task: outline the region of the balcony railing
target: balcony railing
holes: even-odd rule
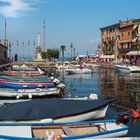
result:
[[[114,50],[111,49],[106,47],[103,47],[102,49],[104,53],[104,54],[109,55],[113,55],[114,54]]]
[[[133,50],[134,51],[140,50],[140,48],[118,48],[119,53],[120,52],[124,52],[125,53]]]

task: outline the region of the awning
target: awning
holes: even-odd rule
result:
[[[126,54],[127,55],[133,56],[132,55],[134,56],[139,55],[140,55],[140,51],[131,51]]]
[[[120,43],[125,43],[132,42],[132,40],[124,40],[120,41]]]
[[[133,29],[135,29],[139,26],[137,25],[135,25],[134,24]]]
[[[101,55],[100,58],[107,58],[114,59],[114,55]]]
[[[138,37],[135,38],[131,41],[135,43],[137,41]]]

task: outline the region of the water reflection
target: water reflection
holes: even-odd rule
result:
[[[129,74],[119,73],[115,71],[112,69],[104,69],[100,68],[99,70],[98,68],[99,79],[101,94],[102,96],[117,97],[118,100],[117,101],[115,105],[120,108],[126,110],[130,109],[130,107],[138,107],[136,108],[140,111],[139,105],[140,97],[140,89],[139,85],[140,81],[140,74]]]
[[[116,107],[126,111],[130,109],[130,107],[137,107],[137,108],[140,113],[140,89],[139,85],[140,81],[140,73],[127,74],[118,72],[113,69],[103,68],[97,68],[94,74],[87,74],[65,75],[65,80],[67,87],[67,93],[69,93],[73,95],[74,96],[86,96],[90,94],[91,93],[95,93],[99,96],[106,97],[115,97],[118,99],[115,105]]]
[[[95,72],[96,73],[83,75],[82,74],[78,75],[65,75],[66,82],[67,86],[67,93],[71,93],[73,97],[74,96],[87,96],[91,93],[95,93],[99,96],[104,97],[113,97],[117,98],[117,100],[111,107],[110,105],[108,111],[107,109],[106,119],[108,119],[115,118],[118,114],[125,113],[129,113],[130,107],[136,107],[138,112],[140,112],[140,85],[139,87],[140,79],[140,73],[130,73],[132,74],[126,73],[122,73],[118,72],[113,69],[103,68],[97,68]],[[127,136],[140,136],[139,132],[136,130],[140,130],[140,120],[133,120],[130,114],[130,120],[128,124],[130,127],[129,131]]]
[[[65,82],[67,86],[67,88],[66,89],[68,94],[72,94],[72,96],[87,96],[91,93],[95,93],[99,95],[100,91],[98,77],[99,76],[95,73],[91,74],[83,74],[69,75],[65,75]]]

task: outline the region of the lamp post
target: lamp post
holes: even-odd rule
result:
[[[11,42],[9,42],[9,59],[11,63]]]

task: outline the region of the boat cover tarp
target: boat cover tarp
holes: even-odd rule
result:
[[[18,120],[16,121],[25,120],[36,120],[50,118],[54,119],[69,116],[76,115],[98,109],[107,105],[113,101],[115,100],[106,99],[90,100],[74,100],[56,99],[42,99],[44,100],[38,99],[33,99],[35,100],[21,102],[15,103],[8,103],[1,105],[0,110],[0,120]]]

